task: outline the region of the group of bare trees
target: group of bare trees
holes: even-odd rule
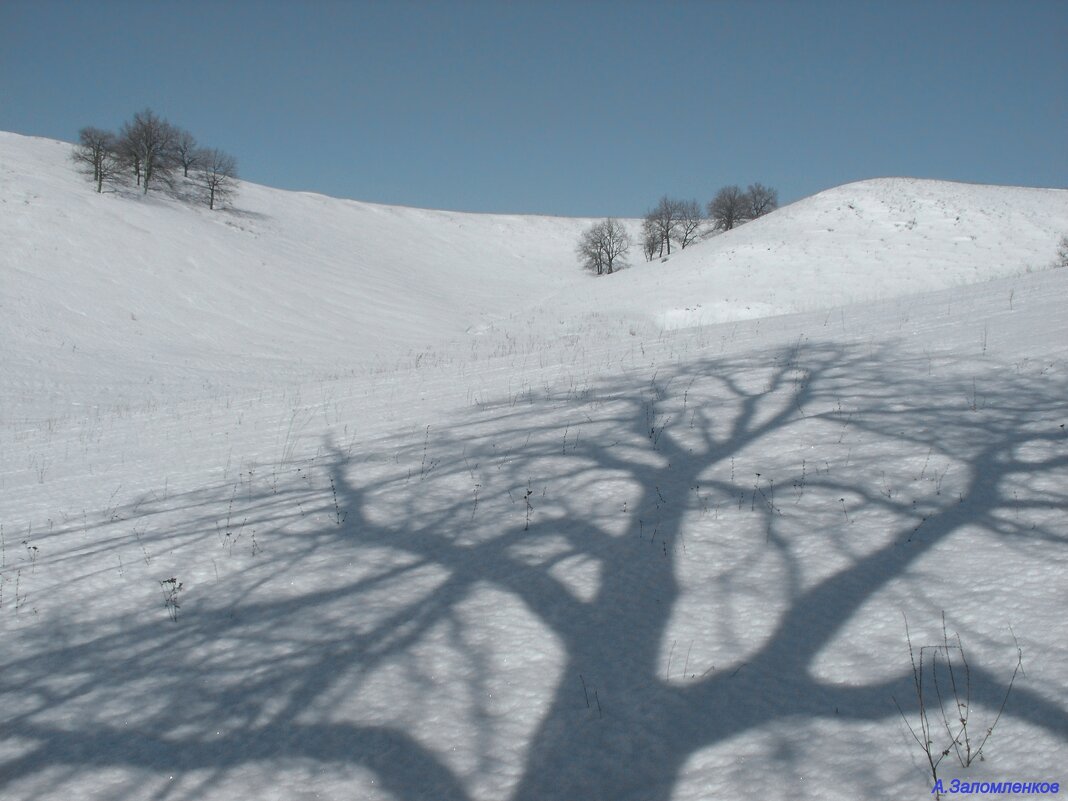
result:
[[[759,183],[751,184],[745,192],[735,185],[722,188],[708,205],[707,210],[709,219],[717,230],[730,230],[745,222],[762,216],[778,208],[778,192]]]
[[[664,195],[659,202],[645,217],[643,223],[643,248],[647,261],[657,256],[670,255],[672,242],[676,243],[683,249],[695,240],[704,222],[702,211],[696,200],[686,201],[671,199]]]
[[[624,227],[619,221],[609,218],[595,224],[585,231],[580,239],[578,253],[584,267],[598,275],[611,274],[626,266],[625,255],[631,243]]]
[[[94,182],[97,192],[102,192],[105,184],[132,183],[144,192],[162,187],[173,191],[191,186],[198,197],[212,209],[230,199],[236,190],[237,168],[234,157],[218,149],[201,147],[191,133],[170,123],[147,109],[135,114],[117,133],[93,127],[84,127],[79,133],[79,141],[74,147],[72,159]]]
[[[644,216],[642,228],[642,245],[646,261],[670,255],[673,242],[682,250],[702,236],[702,227],[709,223],[712,231],[728,231],[747,221],[763,216],[779,207],[777,190],[754,182],[745,191],[734,185],[722,188],[708,204],[704,212],[696,200],[678,200],[665,196]],[[606,219],[593,225],[582,234],[577,250],[584,267],[599,275],[612,273],[626,266],[625,257],[631,243],[624,226],[614,219]]]
[[[777,191],[755,182],[744,191],[734,185],[722,188],[708,204],[704,214],[696,200],[680,200],[662,197],[658,204],[643,219],[642,237],[644,254],[647,260],[671,254],[672,242],[684,249],[701,236],[701,228],[706,222],[711,224],[712,230],[727,231],[744,222],[767,214],[778,206]]]

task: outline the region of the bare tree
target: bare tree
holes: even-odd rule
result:
[[[651,261],[656,257],[663,252],[663,242],[661,232],[655,222],[648,219],[643,220],[642,235],[642,244],[643,252],[647,261]]]
[[[102,192],[103,182],[113,180],[118,174],[120,165],[116,148],[116,139],[113,133],[93,127],[84,127],[79,132],[79,142],[75,146],[71,155],[72,160],[89,175],[91,173],[98,193]]]
[[[696,200],[677,201],[677,210],[678,220],[675,230],[675,240],[683,250],[695,241],[705,220],[700,206]]]
[[[199,165],[199,159],[202,152],[195,138],[190,132],[180,128],[176,130],[174,145],[174,153],[176,161],[182,168],[184,177],[188,177],[190,169],[196,169]]]
[[[598,275],[609,274],[626,266],[625,256],[630,244],[624,225],[613,219],[609,218],[593,225],[583,233],[578,246],[577,252],[585,267]]]
[[[137,186],[140,187],[142,183],[142,161],[139,153],[127,136],[126,125],[125,123],[117,142],[117,151],[120,161],[124,168],[131,170]]]
[[[778,195],[776,190],[765,186],[759,183],[749,185],[745,195],[747,203],[746,215],[747,219],[756,219],[778,208]]]
[[[150,187],[163,183],[174,190],[173,175],[180,166],[184,177],[192,177],[197,193],[212,209],[230,200],[237,188],[237,166],[234,157],[220,150],[199,148],[193,135],[159,117],[149,109],[144,109],[123,125],[119,135],[92,127],[83,128],[79,133],[79,140],[70,158],[87,173],[91,174],[100,193],[105,181],[116,180],[123,170],[130,170],[137,185],[147,194]]]
[[[148,108],[135,114],[132,122],[124,123],[120,136],[121,143],[120,150],[124,158],[133,169],[138,183],[146,194],[153,181],[161,181],[169,185],[172,172],[176,164],[175,149],[177,129],[165,120],[160,118]]]
[[[735,184],[721,189],[708,205],[708,216],[716,228],[725,231],[730,230],[746,220],[748,205],[746,194]]]
[[[214,209],[215,205],[223,203],[231,199],[236,189],[237,172],[236,161],[232,156],[218,149],[203,149],[197,154],[201,167],[199,174],[199,183],[203,191],[204,198],[208,203],[210,209]]]
[[[644,219],[649,234],[655,234],[659,239],[659,255],[663,257],[665,248],[669,256],[671,252],[671,243],[680,220],[680,202],[664,196],[652,210],[648,212]]]

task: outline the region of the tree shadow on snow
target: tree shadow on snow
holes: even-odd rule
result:
[[[26,629],[27,655],[3,660],[0,693],[7,708],[0,730],[15,745],[0,766],[0,795],[35,776],[57,787],[88,769],[125,768],[139,775],[182,774],[203,792],[252,762],[305,770],[330,770],[403,799],[669,799],[692,755],[741,735],[800,721],[901,722],[889,698],[908,699],[913,690],[907,657],[883,679],[840,681],[825,677],[816,662],[871,600],[897,582],[923,593],[919,562],[963,532],[983,532],[1009,547],[1064,547],[1066,535],[1040,523],[1067,504],[1065,434],[1059,419],[1068,387],[1062,378],[1006,372],[976,388],[963,372],[931,376],[928,365],[891,352],[801,342],[757,357],[696,360],[641,379],[622,378],[574,391],[531,391],[480,408],[446,427],[404,433],[357,454],[332,445],[314,464],[282,467],[233,485],[141,507],[127,522],[169,512],[177,522],[152,540],[154,549],[193,549],[217,571],[192,588],[178,622],[117,614],[96,632]],[[703,592],[716,602],[694,624],[727,655],[724,665],[665,669],[666,642],[687,592],[707,572]],[[1004,713],[1062,738],[1068,731],[1067,709],[1019,682]],[[511,713],[494,705],[508,662],[524,678],[539,654],[549,654],[543,691],[516,695]],[[972,702],[995,711],[1005,695],[1008,675],[973,663]],[[766,583],[767,632],[747,644],[744,592]],[[515,654],[485,639],[515,619],[529,635]],[[808,445],[822,454],[844,450],[856,442],[856,464],[802,465]],[[816,538],[836,556],[814,579],[801,545]],[[877,535],[855,541],[850,522],[862,514],[880,522]],[[927,459],[917,481],[914,468],[891,464],[904,451]],[[464,725],[452,730],[439,705],[452,697]],[[705,547],[713,540],[722,554],[744,554],[729,571]],[[768,760],[794,760],[788,745]],[[943,470],[936,490],[927,462]],[[263,553],[248,553],[251,530]],[[463,743],[450,756],[449,732]]]

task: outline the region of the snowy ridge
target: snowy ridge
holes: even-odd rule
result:
[[[673,258],[664,280],[681,284],[690,303],[664,312],[663,321],[670,326],[724,321],[742,313],[755,317],[926,292],[1049,267],[1054,258],[1056,242],[1068,227],[1068,190],[982,186],[917,179],[889,178],[850,183],[809,197]]]
[[[157,196],[141,197],[134,193],[95,195],[67,161],[69,144],[4,134],[0,136],[0,236],[7,245],[0,259],[7,322],[4,372],[7,377],[37,376],[31,365],[59,357],[68,371],[105,375],[111,388],[135,369],[146,381],[184,368],[237,381],[249,361],[275,367],[298,359],[332,370],[443,342],[549,292],[562,263],[571,268],[573,244],[584,221],[527,217],[470,215],[380,206],[242,184],[238,210],[218,214]],[[70,356],[66,333],[77,331],[79,356]]]
[[[1065,222],[1064,192],[887,179],[836,188],[659,262],[598,281],[578,272],[571,249],[581,221],[397,209],[243,185],[238,212],[220,216],[155,198],[95,197],[64,162],[66,144],[0,135],[0,607],[0,799],[363,799],[695,801],[709,799],[930,799],[931,772],[908,727],[920,725],[904,623],[917,650],[959,633],[970,667],[969,725],[974,748],[1005,703],[982,760],[962,768],[951,754],[938,769],[944,781],[1061,781],[1068,742],[1068,527],[1068,419],[1068,270],[1046,270]],[[1004,696],[1021,652],[1024,669]]]
[[[161,198],[128,193],[97,196],[69,164],[67,143],[0,133],[0,263],[7,348],[0,355],[5,395],[12,383],[25,382],[32,392],[49,391],[37,366],[47,361],[90,381],[97,375],[109,396],[135,372],[141,384],[170,380],[188,371],[221,382],[255,382],[259,363],[276,370],[298,360],[326,374],[449,343],[467,353],[470,334],[495,330],[519,337],[554,316],[569,334],[586,326],[591,314],[614,317],[622,327],[668,328],[766,316],[930,291],[1048,267],[1068,223],[1068,191],[967,185],[904,179],[883,179],[846,185],[797,202],[769,216],[675,254],[665,264],[642,262],[637,245],[631,252],[632,270],[598,282],[578,270],[573,246],[589,220],[462,213],[382,206],[243,184],[234,211],[217,214]]]

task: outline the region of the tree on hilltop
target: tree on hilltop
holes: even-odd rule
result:
[[[754,183],[749,186],[746,192],[746,218],[751,219],[756,219],[778,208],[778,195],[776,190],[765,186],[759,183]]]
[[[203,152],[193,135],[184,129],[176,129],[174,144],[174,153],[177,164],[182,167],[184,177],[188,177],[190,169],[194,169],[200,165],[200,159]]]
[[[188,179],[196,190],[194,197],[204,200],[211,209],[230,200],[237,189],[237,165],[234,157],[218,149],[200,147],[192,134],[160,117],[150,109],[145,109],[123,124],[118,135],[98,128],[86,127],[79,132],[79,142],[74,147],[71,157],[77,166],[92,177],[100,193],[105,181],[121,181],[125,173],[145,193],[161,183],[180,199],[187,194],[178,190],[173,176],[181,167],[183,178]]]
[[[133,120],[124,124],[120,133],[120,152],[134,172],[137,183],[146,194],[154,181],[170,185],[173,170],[176,165],[175,146],[178,132],[176,128],[149,109],[134,114]]]
[[[237,169],[234,157],[218,149],[206,149],[199,151],[198,160],[200,165],[199,182],[210,209],[214,209],[216,205],[228,201],[236,191]]]
[[[91,174],[98,193],[102,193],[103,182],[115,179],[121,170],[121,163],[118,155],[116,138],[112,132],[89,126],[79,130],[79,142],[75,145],[71,155],[72,160],[87,174]]]
[[[745,193],[735,184],[721,189],[708,205],[708,216],[716,229],[728,231],[745,221],[748,207],[748,200]]]

